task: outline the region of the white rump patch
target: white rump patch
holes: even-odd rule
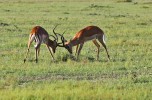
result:
[[[92,40],[97,38],[97,34],[96,34],[94,35],[93,35],[90,37],[85,38],[85,42],[86,41]]]
[[[103,42],[106,43],[105,39],[105,35],[103,33]]]

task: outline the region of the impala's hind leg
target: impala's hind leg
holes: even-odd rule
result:
[[[35,53],[36,59],[35,60],[37,64],[38,61],[38,56],[40,48],[41,43],[39,43],[35,45]]]
[[[24,61],[24,64],[26,60],[28,55],[31,44],[34,40],[34,36],[30,35],[29,38],[28,44],[28,48],[26,54]]]
[[[98,39],[101,44],[102,44],[106,51],[108,59],[110,60],[110,57],[106,46],[104,38],[106,37],[103,35],[102,34],[101,38],[99,37]]]
[[[40,46],[38,49],[38,53],[37,53],[39,57],[40,53]]]
[[[99,58],[100,46],[96,40],[93,40],[93,43],[96,45],[97,49],[97,60],[99,60]]]

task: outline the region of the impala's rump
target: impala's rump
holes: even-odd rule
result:
[[[35,38],[34,39],[36,43],[42,43],[40,44],[45,43],[45,45],[48,41],[49,37],[49,35],[45,29],[40,26],[35,26],[32,30],[30,35],[31,39]]]

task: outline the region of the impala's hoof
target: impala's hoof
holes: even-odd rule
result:
[[[38,63],[38,59],[34,60],[37,62],[35,63]]]
[[[110,56],[108,54],[108,59],[110,62]]]
[[[57,61],[53,58],[55,57],[51,58],[52,63],[53,62],[55,62]]]
[[[25,63],[26,59],[24,59],[24,63]]]

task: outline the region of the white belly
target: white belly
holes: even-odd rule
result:
[[[91,37],[87,37],[85,38],[85,42],[91,40],[97,39],[98,34],[97,36],[97,34],[93,35]]]

